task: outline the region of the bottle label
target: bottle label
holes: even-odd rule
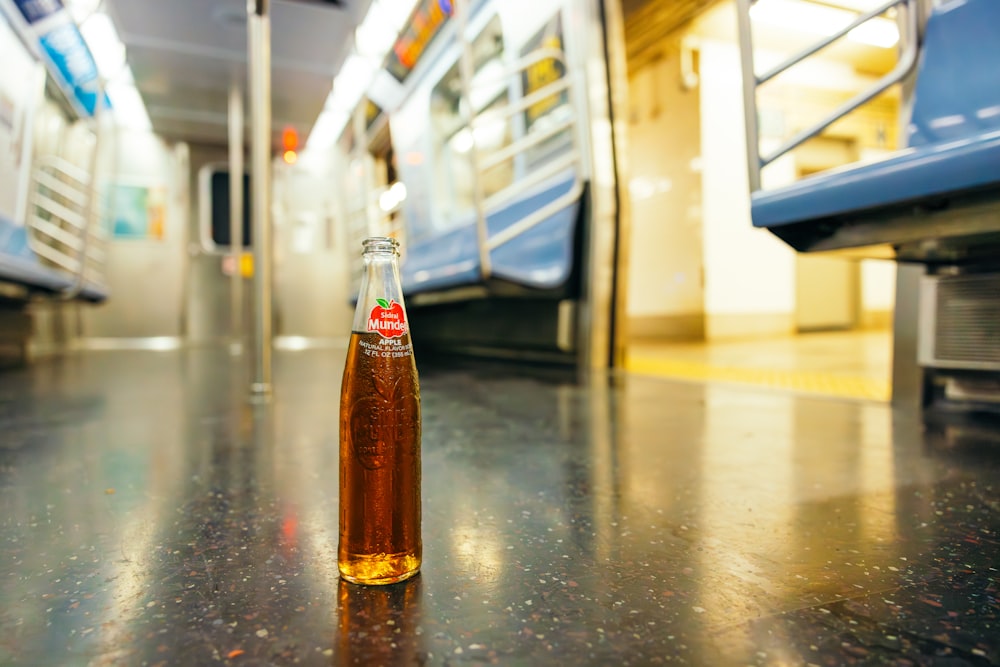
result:
[[[395,338],[400,337],[407,332],[407,325],[402,305],[391,299],[389,300],[378,298],[370,313],[367,326],[368,332],[376,332],[384,338]]]

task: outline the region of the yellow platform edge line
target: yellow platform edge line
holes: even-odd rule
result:
[[[891,395],[890,382],[867,377],[835,374],[831,373],[728,366],[719,366],[700,362],[642,357],[629,355],[625,363],[625,370],[639,374],[668,378],[707,381],[727,382],[784,389],[807,393],[867,400],[888,401]]]

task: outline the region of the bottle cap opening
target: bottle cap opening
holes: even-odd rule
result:
[[[362,244],[364,253],[373,253],[384,252],[398,254],[399,243],[395,239],[388,237],[371,237],[364,240]]]

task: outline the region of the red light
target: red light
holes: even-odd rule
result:
[[[296,129],[290,125],[284,128],[282,135],[282,145],[285,152],[294,152],[298,147],[299,137]]]

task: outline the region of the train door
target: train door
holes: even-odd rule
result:
[[[333,180],[331,166],[321,161],[306,158],[294,164],[276,163],[273,174],[274,309],[276,345],[294,348],[319,345],[340,345],[349,337],[352,311],[349,306],[351,288],[345,269],[345,256],[356,251],[347,246],[347,240],[338,230],[336,210],[337,204],[333,190],[329,185]]]
[[[235,266],[230,262],[229,179],[233,177],[228,167],[228,152],[225,147],[192,144],[190,148],[189,169],[189,259],[186,279],[185,334],[188,342],[195,345],[219,344],[230,340],[233,329],[231,303],[233,270],[241,272],[246,288],[242,290],[243,331],[249,330],[250,297],[249,278],[252,274],[252,265],[248,263]],[[243,208],[243,248],[248,254],[252,242],[249,218],[249,187],[244,187]],[[244,185],[249,186],[249,176],[244,175]]]
[[[629,142],[629,192],[631,199],[632,226],[626,311],[629,335],[635,339],[699,340],[704,337],[705,325],[703,245],[701,217],[702,212],[700,99],[694,79],[696,53],[681,39],[674,39],[668,46],[638,67],[631,78],[628,122]]]
[[[273,302],[275,345],[289,347],[336,344],[349,334],[350,316],[348,305],[350,289],[344,276],[346,241],[337,226],[338,205],[330,185],[334,180],[333,167],[314,155],[295,164],[275,163],[272,167],[272,211],[274,267],[273,282]],[[228,167],[225,149],[193,145],[191,150],[192,196],[192,236],[187,289],[187,339],[194,345],[223,343],[231,338],[232,325],[233,272],[240,274],[242,331],[248,331],[253,304],[250,283],[254,269],[250,254],[253,242],[250,221],[250,176],[244,172],[243,231],[243,252],[241,262],[232,262],[229,213],[229,179],[233,177]]]
[[[763,341],[774,349],[789,349],[790,365],[798,362],[793,350],[808,339],[791,338],[800,331],[843,330],[888,323],[893,277],[882,265],[843,258],[799,256],[781,241],[753,228],[750,218],[739,45],[734,1],[623,2],[629,83],[629,198],[633,209],[626,311],[630,360],[637,349],[645,357],[632,367],[662,367],[661,356],[697,354],[708,370],[722,347]],[[860,92],[894,67],[898,56],[889,42],[877,44],[862,35],[830,48],[818,62],[758,91],[759,125],[762,150],[772,149]],[[867,104],[854,119],[842,121],[764,170],[765,188],[781,186],[804,173],[872,157],[895,147],[898,133],[899,97],[891,92]],[[803,15],[813,16],[807,2],[759,0],[754,11],[760,69],[800,51],[817,30],[829,29],[822,21],[802,21],[782,8],[803,5]],[[875,9],[875,2],[824,3],[824,16],[847,17],[860,6]],[[766,357],[743,347],[741,363]],[[849,341],[843,346],[849,355],[857,348]]]
[[[612,364],[619,192],[616,133],[612,91],[621,79],[609,73],[609,50],[618,48],[608,25],[619,19],[617,0],[474,0],[467,2],[420,1],[362,93],[386,111],[367,114],[367,100],[341,100],[352,112],[338,143],[344,162],[346,219],[354,237],[375,233],[401,238],[401,277],[415,331],[425,347],[602,368]]]

